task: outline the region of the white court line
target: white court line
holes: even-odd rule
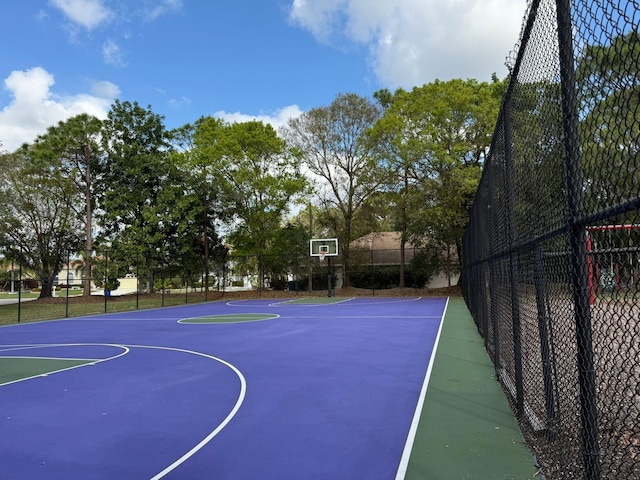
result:
[[[405,477],[419,422],[423,407],[429,381],[435,359],[440,337],[444,322],[444,318],[448,307],[449,298],[447,298],[437,335],[435,340],[433,349],[415,411],[403,452],[395,479],[396,480],[403,480]]]
[[[206,315],[202,315],[195,317],[186,317],[178,320],[176,323],[187,325],[223,325],[245,323],[249,323],[274,320],[282,317],[278,314],[268,313],[262,314],[269,317],[266,318],[260,318],[248,320],[243,320],[223,322],[217,322],[213,321],[209,322],[188,322],[188,320],[191,320],[205,317],[209,318],[218,317],[224,317],[239,316],[244,314],[242,313],[221,313],[223,314]],[[258,313],[252,314],[249,315],[261,315]]]
[[[391,297],[387,297],[381,296],[383,297],[354,297],[354,299],[373,300],[384,298],[389,299],[382,301],[371,301],[369,302],[365,301],[360,304],[356,304],[353,306],[370,305],[380,305],[398,303],[405,303],[418,301],[424,298],[422,297],[396,299],[390,300]]]
[[[323,303],[294,303],[300,300],[334,298],[339,297],[326,297],[302,296],[300,297],[278,300],[266,304],[269,307],[290,306],[329,307],[336,305],[342,305],[352,301],[355,307],[401,303],[405,303],[418,301],[425,298],[421,297],[390,299],[393,297],[349,297],[339,301]],[[236,307],[264,307],[264,304],[246,304],[250,302],[268,302],[275,299],[263,298],[265,299],[253,298],[254,299],[235,300],[231,300],[225,303],[227,306]],[[364,302],[357,303],[358,300],[364,300]],[[387,299],[380,301],[375,300]]]
[[[317,298],[327,298],[325,297],[300,297],[297,299],[288,299],[266,304],[267,307],[276,307],[284,305],[303,306],[313,307],[328,306],[339,305],[353,300],[358,297],[346,298],[344,300],[327,303],[319,303],[315,304],[311,303],[292,303],[298,300]],[[245,300],[235,300],[226,302],[226,306],[239,307],[264,307],[265,305],[261,304],[251,305],[252,304],[246,305],[245,302],[260,301],[260,299],[249,299]],[[265,301],[269,301],[271,299],[262,299]]]
[[[17,350],[33,348],[48,347],[73,346],[109,346],[123,348],[125,352],[113,357],[100,360],[90,365],[117,358],[129,352],[131,348],[151,349],[160,350],[172,351],[196,355],[216,361],[228,367],[236,374],[240,381],[241,386],[239,395],[234,406],[230,412],[216,428],[196,445],[170,465],[149,480],[158,480],[168,474],[187,460],[202,448],[227,426],[239,410],[243,402],[246,395],[247,385],[245,378],[238,368],[228,362],[217,357],[200,352],[177,348],[169,347],[141,345],[99,344],[38,344],[36,345],[0,345],[0,348],[13,349]],[[75,368],[78,368],[87,364],[57,371],[50,373],[57,373]],[[27,378],[0,385],[1,386],[29,379]],[[44,375],[37,375],[29,378],[41,377]]]
[[[341,305],[348,302],[352,301],[357,297],[347,298],[343,300],[324,303],[293,303],[300,300],[318,298],[328,298],[326,297],[301,297],[297,299],[292,299],[285,302],[277,302],[269,305],[269,306],[276,307],[281,305],[290,306],[313,307],[324,307],[322,306],[330,307],[336,305]]]
[[[240,393],[236,402],[233,408],[224,420],[208,435],[195,446],[174,462],[149,480],[159,480],[171,472],[185,462],[202,448],[227,426],[236,414],[240,408],[246,395],[246,379],[237,367],[217,357],[199,352],[177,348],[153,346],[129,345],[129,347],[136,348],[146,348],[153,349],[174,351],[197,355],[217,361],[231,369],[238,377],[241,384]]]
[[[442,319],[441,315],[433,316],[435,315],[336,315],[332,314],[330,318],[333,319],[389,319],[393,320],[400,319]],[[299,319],[327,319],[327,313],[322,313],[318,315],[304,315],[294,314],[294,318]],[[289,316],[284,318],[290,318]]]

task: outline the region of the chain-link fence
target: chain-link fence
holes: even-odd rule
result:
[[[523,428],[547,478],[606,479],[640,478],[640,203],[640,64],[639,3],[635,1],[594,1],[544,0],[530,2],[508,87],[464,241],[463,256],[464,295]]]
[[[281,255],[235,255],[225,251],[195,264],[189,264],[177,258],[166,258],[154,251],[146,255],[142,252],[140,262],[131,261],[130,252],[121,252],[113,248],[96,250],[80,256],[69,253],[65,263],[51,282],[51,299],[38,302],[38,308],[29,304],[29,311],[20,308],[20,302],[38,297],[42,288],[47,288],[38,280],[33,271],[16,263],[0,280],[0,292],[5,292],[16,301],[12,308],[0,307],[0,324],[16,322],[22,319],[34,320],[149,308],[214,300],[232,292],[254,292],[259,295],[272,295],[275,291],[294,296],[311,292],[315,295],[329,294],[329,280],[333,293],[344,286],[346,266],[342,255],[320,260],[304,252]],[[439,248],[410,248],[402,253],[400,249],[352,249],[349,256],[349,269],[350,286],[366,295],[383,295],[390,289],[400,287],[404,277],[404,287],[412,289],[441,288],[457,284],[460,269],[456,258],[446,259]]]

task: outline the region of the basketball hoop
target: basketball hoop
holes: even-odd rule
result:
[[[320,251],[319,254],[319,259],[320,263],[323,263],[326,255],[326,252],[324,251]]]

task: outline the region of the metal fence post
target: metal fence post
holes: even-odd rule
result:
[[[578,377],[580,392],[580,412],[583,462],[586,480],[598,480],[601,475],[596,400],[596,388],[593,353],[591,314],[589,302],[589,291],[587,273],[586,230],[582,222],[584,193],[581,166],[578,111],[577,104],[571,7],[571,0],[556,0],[562,101],[568,215],[567,222],[571,253],[571,278],[575,311]]]
[[[493,353],[494,366],[497,374],[502,367],[502,362],[500,356],[500,335],[498,327],[499,322],[498,301],[498,291],[499,279],[496,274],[496,270],[500,264],[494,259],[488,261],[489,275],[490,316],[492,329]],[[490,223],[491,219],[491,205],[494,204],[496,190],[495,185],[494,175],[489,175],[489,188],[490,202],[487,208],[487,216],[485,217]],[[492,248],[488,253],[494,253]]]
[[[546,296],[546,278],[544,272],[544,266],[542,253],[540,243],[536,241],[535,250],[534,281],[536,293],[536,299],[538,326],[541,348],[541,356],[543,372],[543,381],[545,396],[545,406],[548,437],[551,441],[555,439],[556,420],[555,404],[553,386],[553,359],[551,353],[548,328],[549,318],[547,314]]]
[[[517,253],[514,249],[516,238],[516,220],[513,158],[511,144],[511,126],[509,109],[505,108],[502,112],[502,122],[504,130],[505,166],[505,176],[507,195],[507,222],[509,257],[509,276],[512,318],[513,353],[516,394],[516,409],[518,416],[522,416],[524,412],[524,396],[522,362],[522,346],[519,295],[519,283],[517,275]]]
[[[70,251],[67,252],[66,286],[65,312],[65,317],[68,318],[69,316],[69,296],[70,282],[69,284],[70,276]]]
[[[23,286],[22,273],[22,264],[23,263],[19,262],[19,270],[18,291],[18,310],[17,323],[20,323],[21,319],[21,305],[22,301],[21,298],[21,294]]]
[[[105,249],[105,276],[104,278],[105,282],[103,290],[104,298],[104,313],[107,313],[107,308],[108,286],[108,279],[109,281],[108,274],[108,249]]]

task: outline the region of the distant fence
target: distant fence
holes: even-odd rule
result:
[[[147,308],[214,300],[229,292],[242,291],[255,291],[265,296],[274,291],[289,291],[291,296],[314,292],[328,291],[330,273],[332,289],[341,288],[344,282],[344,267],[342,254],[321,262],[305,253],[285,255],[236,255],[228,254],[189,264],[177,258],[151,259],[135,263],[111,248],[92,251],[90,255],[79,257],[69,254],[68,259],[53,281],[51,306],[43,310],[42,318],[76,316],[86,313],[83,303],[100,304],[91,313],[109,312],[122,309],[124,300],[129,302],[128,309]],[[352,249],[350,255],[350,272],[351,286],[363,290],[362,294],[385,295],[383,291],[400,286],[402,257],[399,249]],[[404,251],[404,284],[405,288],[445,287],[458,284],[459,267],[455,262],[447,261],[439,257],[436,249],[421,249],[410,247]],[[0,283],[0,291],[11,292],[14,300],[24,300],[38,295],[42,286],[28,269],[16,264]],[[9,309],[0,306],[0,324],[20,320],[21,310],[17,307]],[[84,292],[86,286],[91,298],[89,302],[78,299]]]
[[[463,244],[463,291],[468,305],[527,438],[547,479],[619,479],[640,478],[640,249],[640,66],[639,3],[630,1],[531,0],[511,76]]]

